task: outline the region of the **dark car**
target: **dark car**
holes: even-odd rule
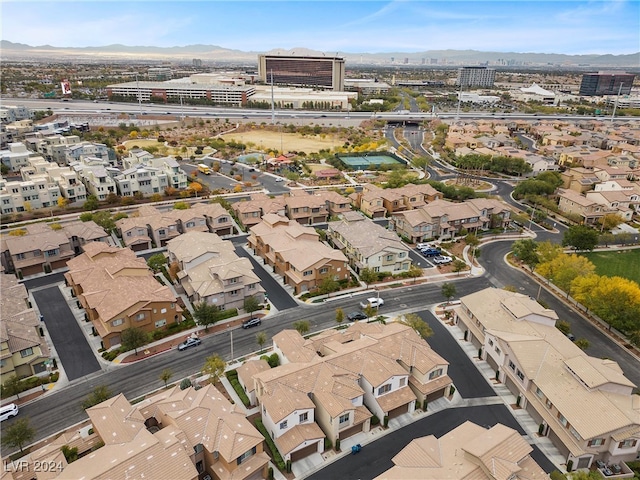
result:
[[[441,255],[441,251],[437,249],[433,248],[428,248],[420,250],[423,255],[427,257],[436,256],[437,256]]]
[[[178,351],[182,351],[190,347],[200,345],[202,341],[198,338],[189,337],[191,338],[188,338],[183,342],[178,345]]]
[[[261,319],[257,318],[253,318],[245,321],[242,324],[242,328],[246,329],[249,328],[260,325],[261,323]]]
[[[352,312],[347,315],[347,320],[350,321],[364,320],[368,318],[364,313],[360,312]]]

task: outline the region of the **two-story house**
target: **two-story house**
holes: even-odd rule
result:
[[[27,290],[14,276],[1,273],[2,293],[0,300],[0,316],[2,320],[0,324],[0,383],[4,384],[9,378],[15,375],[19,378],[27,377],[47,371],[47,362],[50,354],[49,349],[44,337],[40,335],[39,328],[40,320],[29,304]]]
[[[347,280],[349,276],[348,261],[345,255],[338,250],[333,249],[320,242],[318,233],[312,228],[303,226],[293,220],[273,214],[268,214],[263,217],[262,222],[252,227],[248,239],[249,247],[259,256],[263,258],[266,264],[272,267],[275,273],[284,277],[284,283],[294,288],[296,294],[317,289],[325,277],[330,277],[335,280]]]
[[[86,319],[92,322],[95,333],[101,337],[104,348],[108,349],[120,344],[122,331],[132,326],[150,333],[159,329],[165,329],[171,324],[180,322],[182,318],[182,310],[170,289],[159,284],[145,263],[144,259],[137,258],[134,252],[127,248],[114,248],[100,242],[91,242],[84,246],[85,253],[67,262],[69,270],[65,275],[65,280],[78,300],[79,306],[85,309]]]
[[[594,358],[587,355],[554,326],[558,317],[555,311],[544,308],[538,302],[524,295],[493,288],[489,288],[460,298],[461,304],[455,308],[454,322],[464,331],[464,339],[479,348],[483,359],[496,371],[496,376],[517,398],[516,403],[527,411],[540,425],[541,434],[547,436],[575,468],[589,468],[597,461],[616,463],[634,460],[640,450],[640,415],[638,407],[640,397],[632,392],[637,386],[625,377],[619,365],[611,360]]]
[[[325,200],[321,197],[315,195],[311,192],[307,192],[302,190],[292,190],[288,197],[284,197],[285,213],[289,219],[294,220],[303,225],[309,225],[317,223],[323,223],[327,221],[329,213]]]
[[[348,212],[343,215],[341,220],[328,223],[327,235],[332,244],[346,255],[352,268],[358,273],[366,267],[377,272],[389,272],[395,274],[408,271],[411,265],[411,260],[409,256],[409,249],[400,239],[395,232],[390,231],[368,219],[358,212]]]
[[[248,229],[253,226],[261,222],[263,215],[270,213],[278,214],[285,217],[285,205],[284,198],[280,197],[272,197],[262,193],[252,193],[249,200],[243,200],[233,203],[232,207],[238,221],[244,229]]]
[[[223,310],[234,308],[242,309],[246,298],[253,297],[260,303],[264,303],[264,290],[261,285],[259,277],[254,273],[250,260],[237,255],[233,244],[227,240],[223,240],[216,234],[204,232],[191,231],[173,239],[167,243],[167,252],[170,263],[176,262],[179,266],[178,279],[186,294],[192,303],[206,302]]]

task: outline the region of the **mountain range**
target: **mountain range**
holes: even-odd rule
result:
[[[274,53],[279,52],[287,54],[340,56],[345,58],[347,66],[364,65],[430,65],[435,58],[435,65],[479,65],[487,63],[493,65],[518,65],[568,67],[602,67],[639,69],[640,63],[640,53],[619,55],[605,54],[574,55],[524,52],[487,52],[472,50],[430,50],[422,52],[387,52],[383,53],[319,52],[304,48],[284,49],[276,49],[269,52],[242,51],[219,46],[202,44],[170,47],[111,45],[96,47],[57,47],[49,45],[33,46],[1,39],[0,46],[4,60],[60,60],[64,59],[82,61],[119,60],[156,62],[167,61],[190,61],[196,57],[207,63],[232,64],[257,64],[257,58],[260,53]]]

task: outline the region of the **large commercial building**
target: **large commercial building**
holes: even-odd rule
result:
[[[480,87],[493,87],[495,79],[495,69],[479,66],[475,66],[473,67],[463,67],[458,69],[458,76],[456,81],[456,85],[467,87],[475,86]]]
[[[264,54],[258,56],[259,76],[264,83],[271,83],[273,78],[273,83],[279,85],[301,86],[308,87],[316,87],[340,91],[344,91],[345,67],[345,61],[343,57],[296,55],[292,53],[283,55],[272,55]]]
[[[635,78],[635,74],[610,72],[599,72],[597,73],[589,73],[583,74],[579,92],[580,96],[592,96],[615,95],[621,94],[624,95],[629,95]]]
[[[139,97],[141,101],[158,103],[179,102],[181,98],[186,99],[197,99],[206,100],[218,105],[244,106],[250,96],[254,94],[255,90],[253,86],[238,86],[214,84],[199,84],[164,82],[134,82],[109,85],[106,87],[109,98],[128,97],[135,100]]]

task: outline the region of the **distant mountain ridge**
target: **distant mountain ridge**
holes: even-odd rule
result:
[[[577,66],[601,68],[606,67],[639,69],[640,65],[640,52],[620,55],[606,54],[571,55],[528,52],[488,52],[472,50],[430,50],[422,52],[387,52],[383,53],[319,52],[300,47],[291,49],[271,49],[269,53],[284,52],[282,53],[313,54],[344,57],[348,65],[368,64],[389,65],[429,65],[432,59],[437,59],[439,66],[445,60],[458,64],[478,65],[487,62],[493,64],[497,62],[536,65]],[[239,62],[256,64],[258,55],[265,52],[245,51],[218,46],[201,44],[169,47],[141,46],[131,46],[116,44],[98,47],[57,47],[49,45],[33,46],[1,39],[0,44],[3,58],[12,60],[54,57],[103,59],[155,60],[181,60],[194,58],[225,63]]]

